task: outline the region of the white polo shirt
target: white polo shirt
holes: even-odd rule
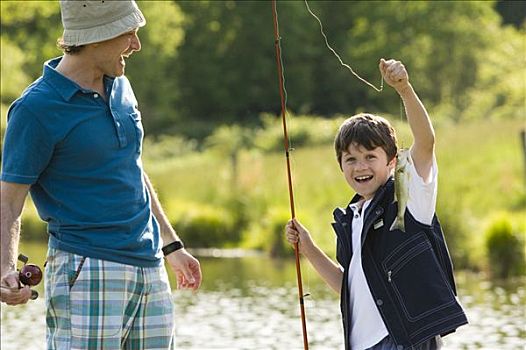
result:
[[[352,237],[353,255],[349,266],[348,285],[350,293],[350,300],[349,304],[351,319],[350,343],[353,350],[363,350],[372,347],[388,335],[388,331],[382,319],[371,293],[363,271],[361,255],[355,247],[361,247],[361,240],[364,216],[363,215],[372,200],[368,200],[349,205],[353,212],[352,231]],[[437,179],[438,171],[436,161],[434,157],[429,183],[425,181],[418,175],[412,161],[409,167],[410,174],[409,187],[409,196],[407,208],[416,220],[422,223],[430,225],[435,212],[437,191]]]

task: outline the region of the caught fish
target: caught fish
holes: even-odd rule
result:
[[[394,176],[395,178],[395,201],[398,202],[398,210],[397,215],[390,229],[390,231],[397,229],[405,232],[405,224],[404,217],[409,196],[409,185],[410,175],[408,167],[412,160],[409,149],[400,149],[397,154],[397,159]]]

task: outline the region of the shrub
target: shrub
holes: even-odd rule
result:
[[[328,119],[310,116],[296,116],[289,112],[287,121],[288,127],[288,135],[291,148],[303,146],[313,146],[323,144],[331,144],[337,131],[339,126],[343,120],[343,118]],[[263,126],[256,134],[254,143],[256,147],[265,151],[273,152],[283,150],[284,145],[282,123],[279,116],[267,114],[262,114],[261,119]]]
[[[476,255],[477,251],[473,245],[475,242],[469,240],[469,235],[468,228],[473,227],[468,224],[469,216],[465,210],[460,209],[458,205],[446,200],[445,197],[439,197],[437,204],[437,214],[441,224],[452,260],[454,264],[455,268],[460,268],[475,267],[472,262],[477,261]]]
[[[187,139],[177,136],[171,136],[163,135],[156,139],[149,137],[144,138],[143,153],[145,160],[150,161],[164,161],[175,157],[179,157],[195,151],[197,148],[197,141]]]
[[[488,227],[485,232],[485,246],[489,265],[489,269],[492,276],[498,278],[505,278],[520,275],[524,273],[526,269],[524,246],[524,232],[521,233],[519,229],[514,228],[509,214],[505,213],[501,213],[490,219]]]
[[[239,234],[234,231],[234,221],[231,217],[228,212],[218,207],[189,205],[187,209],[180,212],[176,218],[171,218],[172,224],[175,228],[178,234],[188,246],[197,247],[220,247],[229,243],[236,243],[239,239]]]
[[[271,208],[261,220],[253,223],[244,234],[244,246],[248,248],[263,250],[273,257],[282,257],[290,255],[292,250],[290,245],[286,240],[284,227],[290,218],[290,214],[287,209],[279,207],[280,208]]]
[[[266,224],[268,229],[269,241],[269,246],[267,250],[272,257],[282,257],[288,255],[290,252],[290,244],[286,241],[284,232],[285,232],[284,228],[290,217],[290,211],[279,208],[270,211],[267,219]]]
[[[249,221],[248,207],[248,203],[250,203],[250,199],[247,195],[242,194],[238,191],[234,191],[227,196],[223,201],[224,202],[223,206],[224,210],[228,212],[232,222],[232,226],[231,241],[238,243],[241,239],[241,233],[247,225]]]

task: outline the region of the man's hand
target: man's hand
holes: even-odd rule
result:
[[[176,274],[177,282],[177,289],[188,289],[197,290],[200,286],[202,278],[202,274],[199,261],[190,254],[183,248],[167,255],[166,259],[172,270]]]
[[[19,273],[16,271],[11,271],[1,278],[0,283],[0,301],[5,303],[9,305],[14,305],[25,304],[30,299],[31,295],[31,291],[28,285],[22,288],[19,288]]]
[[[409,77],[404,65],[399,61],[391,59],[386,61],[382,58],[379,64],[379,68],[385,82],[396,90],[400,94],[404,92],[409,85]]]

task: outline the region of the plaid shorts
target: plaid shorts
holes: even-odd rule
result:
[[[102,349],[106,350],[121,349],[175,349],[174,328],[174,309],[168,277],[164,267],[144,268],[81,256],[55,249],[49,248],[45,272],[47,340],[47,349]]]

